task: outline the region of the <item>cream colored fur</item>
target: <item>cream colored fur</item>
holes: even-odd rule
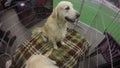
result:
[[[73,23],[76,19],[77,18],[76,15],[79,14],[73,7],[72,3],[67,1],[62,1],[56,6],[55,10],[54,8],[52,13],[48,18],[46,22],[42,28],[38,27],[32,31],[35,32],[42,32],[44,36],[46,36],[50,42],[52,42],[55,49],[59,48],[57,46],[57,42],[62,42],[60,43],[64,44],[63,39],[65,38],[67,31],[66,32],[67,26],[67,20],[64,18],[66,17],[73,21]]]
[[[33,55],[27,60],[25,64],[26,64],[25,68],[60,68],[54,64],[56,64],[56,62],[47,57],[52,53],[52,50],[43,55],[41,54],[37,55]]]

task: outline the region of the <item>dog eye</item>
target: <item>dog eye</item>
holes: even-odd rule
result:
[[[65,10],[69,10],[71,8],[67,6],[65,9]]]

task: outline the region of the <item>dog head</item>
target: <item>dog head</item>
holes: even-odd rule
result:
[[[68,1],[61,1],[56,7],[53,11],[54,16],[57,18],[59,18],[66,21],[71,22],[75,22],[76,19],[80,16],[79,12],[74,9],[72,3]]]

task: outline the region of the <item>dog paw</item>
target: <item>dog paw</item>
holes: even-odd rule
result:
[[[62,40],[61,43],[62,45],[66,45],[65,44]]]
[[[54,45],[54,49],[58,49],[57,45]]]
[[[41,35],[43,40],[46,42],[48,41],[46,37],[45,39],[45,36]]]

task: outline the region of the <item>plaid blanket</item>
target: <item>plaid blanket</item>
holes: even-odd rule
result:
[[[61,68],[75,68],[73,67],[77,64],[78,58],[78,57],[83,56],[88,49],[88,43],[85,39],[85,38],[75,31],[71,29],[68,29],[67,35],[65,39],[64,38],[65,45],[63,45],[56,50],[54,50],[50,56],[51,59],[56,61],[58,66]],[[13,63],[11,68],[24,68],[24,65],[27,59],[33,54],[38,54],[42,53],[43,54],[50,50],[52,47],[50,42],[47,42],[43,41],[42,36],[41,38],[41,34],[38,34],[35,36],[30,40],[25,41],[19,48],[18,47],[13,57]]]

